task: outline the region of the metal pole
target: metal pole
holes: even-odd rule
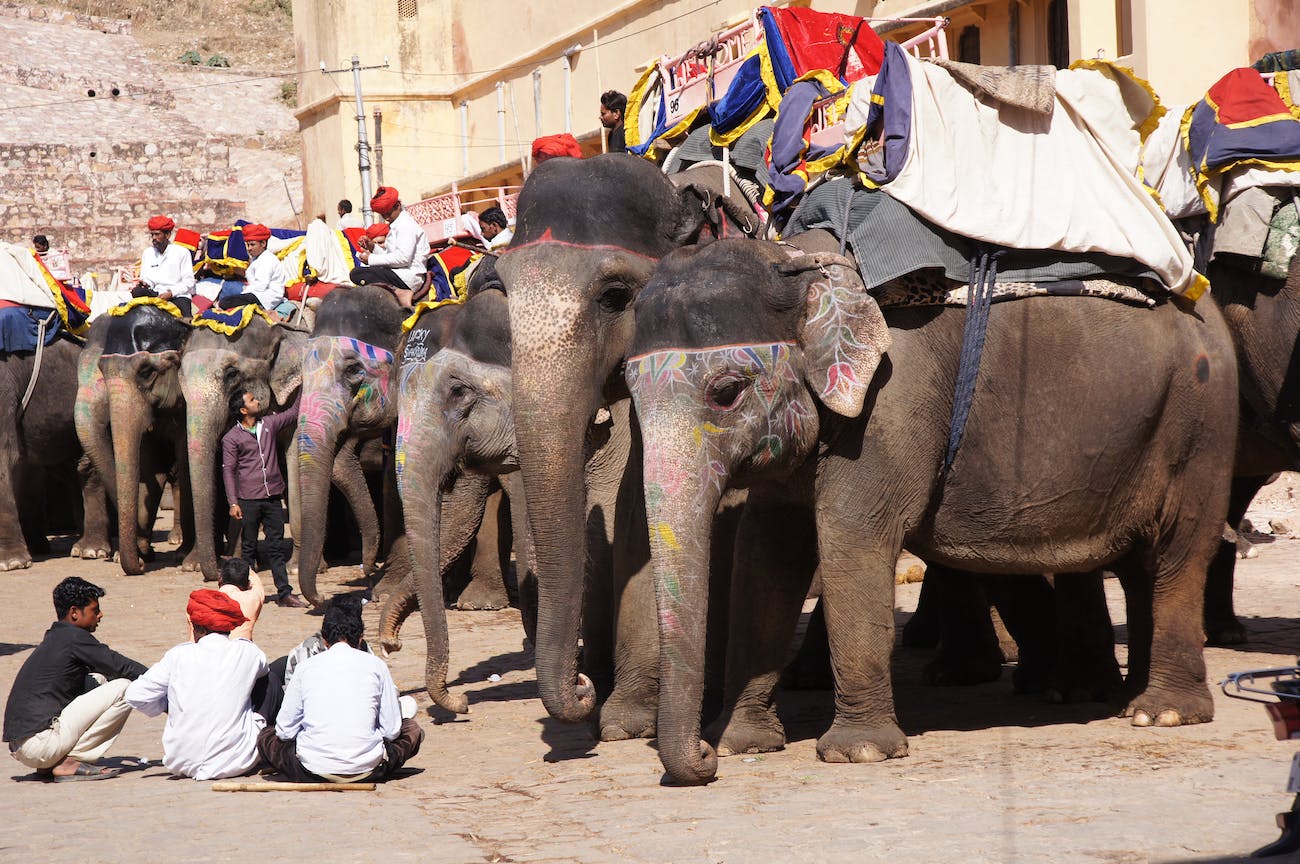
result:
[[[468,124],[468,104],[467,100],[463,100],[459,103],[463,161],[462,176],[464,177],[470,175],[469,133]]]
[[[517,149],[519,153],[521,168],[525,180],[531,168],[529,160],[531,156],[530,151],[525,149],[521,136],[519,125],[519,119],[513,86],[513,80],[509,85],[511,112],[514,128]]]
[[[379,186],[384,185],[383,170],[382,120],[382,112],[380,108],[376,107],[373,112],[374,124],[375,148],[375,163],[377,182]]]
[[[571,90],[571,81],[572,75],[570,54],[566,52],[562,57],[564,104],[565,133],[572,133]]]
[[[370,207],[371,192],[370,181],[370,150],[367,136],[360,75],[361,70],[359,57],[354,54],[351,58],[351,67],[353,76],[358,132],[358,167],[361,179],[363,224],[368,226],[373,223],[374,214]]]
[[[533,71],[532,75],[535,112],[535,137],[541,137],[542,133],[541,81],[541,68],[539,67]]]
[[[503,82],[496,82],[498,126],[499,150],[499,163],[503,165],[506,161],[506,145],[505,141],[506,127],[505,115],[506,111],[505,106],[505,101],[504,86]]]

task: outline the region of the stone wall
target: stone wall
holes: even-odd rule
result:
[[[30,6],[25,4],[10,2],[0,2],[0,17],[30,20],[34,21],[70,25],[107,34],[128,36],[132,35],[132,23],[127,20],[82,14],[62,9]]]

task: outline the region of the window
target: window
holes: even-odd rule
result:
[[[1049,63],[1059,69],[1067,68],[1070,64],[1068,22],[1068,7],[1067,0],[1050,0],[1047,16],[1047,37],[1048,59]]]
[[[962,62],[977,64],[981,63],[980,38],[980,30],[976,25],[966,26],[961,32],[958,41],[958,55],[956,59]]]
[[[418,15],[418,0],[398,0],[397,6],[399,20],[416,18]]]

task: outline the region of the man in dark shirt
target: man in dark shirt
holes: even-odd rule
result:
[[[626,152],[624,121],[627,100],[625,95],[615,89],[603,93],[600,98],[601,105],[599,115],[602,126],[609,130],[607,152]]]
[[[283,412],[264,416],[261,401],[252,392],[235,392],[231,398],[230,409],[237,421],[222,439],[224,489],[230,506],[229,515],[243,521],[242,558],[252,566],[255,562],[259,526],[265,531],[272,574],[277,591],[277,605],[284,607],[306,608],[308,604],[293,593],[288,579],[282,544],[285,514],[281,499],[286,487],[279,465],[278,433],[286,426],[297,422],[298,404]]]
[[[18,672],[7,701],[2,735],[15,759],[53,781],[106,779],[117,775],[120,769],[98,769],[92,764],[103,757],[121,731],[131,710],[122,697],[129,683],[146,671],[146,667],[113,651],[92,636],[103,616],[99,601],[105,590],[78,577],[67,577],[52,592],[57,619]],[[93,673],[108,680],[87,691],[87,677]]]

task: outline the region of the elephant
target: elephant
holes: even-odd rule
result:
[[[193,489],[193,509],[196,526],[195,554],[205,582],[218,580],[217,551],[214,544],[215,527],[224,523],[225,508],[219,507],[218,485],[221,438],[231,426],[228,404],[232,393],[251,391],[267,405],[289,406],[301,383],[301,366],[307,333],[270,323],[255,315],[247,325],[231,335],[197,326],[181,357],[180,384],[186,406],[186,429],[189,472]],[[296,467],[294,453],[289,454],[288,465]],[[296,518],[298,509],[296,503],[290,509]]]
[[[192,550],[194,526],[190,505],[192,500],[185,449],[185,404],[179,381],[180,356],[191,334],[190,324],[152,305],[137,305],[119,316],[105,316],[93,323],[78,363],[78,386],[75,418],[78,437],[117,506],[119,564],[126,575],[143,573],[143,558],[149,555],[149,533],[169,470],[174,464],[181,508],[174,516],[183,527],[182,569],[198,569]]]
[[[0,519],[0,571],[30,567],[32,547],[45,541],[44,533],[28,524],[37,516],[27,505],[38,479],[28,476],[42,468],[81,461],[82,453],[74,419],[80,346],[69,337],[61,335],[41,350],[39,370],[36,365],[36,352],[7,353],[0,364],[0,399],[12,407],[0,429],[0,514],[8,514]],[[82,470],[81,474],[83,505],[83,534],[74,544],[74,555],[107,558],[110,554],[107,501],[103,484],[96,472]],[[22,405],[24,395],[34,374],[36,378],[27,406]]]
[[[625,374],[644,438],[645,492],[660,634],[659,752],[669,776],[681,784],[706,784],[716,775],[717,754],[779,749],[785,738],[770,697],[813,567],[819,565],[836,689],[834,723],[816,744],[821,760],[868,762],[907,755],[907,741],[896,720],[890,676],[895,562],[904,544],[923,559],[977,573],[1084,573],[1106,566],[1121,575],[1129,609],[1131,698],[1125,710],[1136,726],[1206,723],[1214,716],[1202,652],[1201,612],[1205,571],[1221,534],[1232,470],[1223,456],[1236,434],[1236,365],[1230,336],[1217,306],[1174,298],[1147,311],[1080,297],[1027,298],[1000,305],[989,319],[978,390],[951,472],[943,471],[965,314],[963,309],[924,306],[881,313],[848,258],[826,253],[796,257],[773,243],[725,240],[668,254],[636,300],[636,329]],[[700,699],[708,592],[709,513],[723,490],[735,484],[751,490],[736,543],[726,707],[717,750],[700,738]]]
[[[583,722],[595,712],[598,691],[604,698],[597,724],[602,741],[654,735],[658,688],[654,601],[648,574],[639,474],[639,442],[619,373],[633,332],[632,302],[660,257],[674,248],[724,234],[758,231],[759,219],[745,216],[713,187],[687,180],[678,188],[651,163],[622,153],[577,160],[550,159],[531,174],[519,197],[514,238],[495,268],[509,298],[514,406],[519,460],[536,558],[538,593],[536,660],[539,693],[550,716],[569,722]],[[598,430],[610,437],[597,448],[590,434],[599,411]],[[584,668],[597,677],[597,684],[577,666],[581,623]]]

